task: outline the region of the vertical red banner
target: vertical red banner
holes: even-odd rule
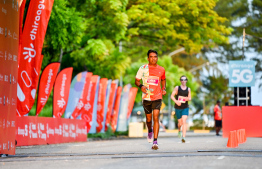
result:
[[[128,107],[127,115],[127,119],[129,119],[132,112],[133,107],[135,102],[136,95],[138,90],[138,88],[134,87],[132,87],[129,92]]]
[[[71,115],[71,118],[75,119],[76,118],[80,115],[81,115],[81,110],[87,102],[87,98],[88,90],[89,88],[92,75],[91,71],[90,73],[89,71],[86,75],[85,84],[83,90],[83,91],[77,105],[75,109]]]
[[[55,80],[56,77],[59,69],[60,63],[58,62],[54,62],[56,63],[51,63],[45,67],[41,75],[40,82],[39,81],[38,97],[37,101],[36,116],[38,116],[46,103],[52,90]]]
[[[19,6],[18,1],[0,1],[0,154],[8,154],[15,155],[15,149],[16,115],[17,79],[18,65],[17,61],[19,41]]]
[[[91,128],[91,126],[93,111],[94,103],[95,99],[96,89],[99,77],[98,75],[93,75],[91,78],[90,84],[88,89],[87,98],[87,102],[81,110],[82,114],[81,113],[81,118],[85,120],[87,124],[87,134]]]
[[[104,109],[106,97],[107,84],[108,80],[107,78],[102,78],[101,80],[100,78],[99,90],[97,106],[97,125],[96,130],[98,134],[102,129],[103,127],[104,115]]]
[[[59,72],[55,81],[53,99],[53,117],[58,118],[60,118],[63,114],[66,108],[69,95],[71,81],[73,68],[69,67],[71,68],[66,68]]]
[[[28,113],[32,107],[34,103],[37,88],[39,77],[39,73],[41,69],[41,64],[42,60],[41,53],[45,35],[54,0],[35,0],[30,2],[29,7],[27,13],[27,17],[24,25],[22,37],[21,42],[21,47],[19,53],[19,66],[18,70],[17,97],[17,115],[22,116]]]
[[[109,124],[110,126],[111,116],[113,109],[115,99],[117,87],[117,84],[113,82],[112,81],[111,87],[109,99],[107,113],[106,118],[105,131],[107,131]]]
[[[118,117],[120,104],[122,89],[122,88],[120,85],[117,89],[116,98],[114,107],[113,112],[111,119],[111,123],[112,131],[115,132],[116,130]]]

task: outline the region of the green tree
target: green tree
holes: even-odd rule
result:
[[[232,29],[223,25],[227,18],[220,17],[213,9],[216,4],[217,0],[187,0],[189,1],[172,0],[168,1],[164,0],[130,0],[127,7],[127,12],[130,22],[128,26],[128,37],[130,40],[125,44],[127,49],[131,56],[141,57],[141,52],[144,53],[149,47],[159,50],[161,55],[163,53],[167,54],[176,49],[180,46],[184,46],[187,52],[191,53],[195,52],[199,52],[202,47],[205,46],[213,47],[217,44],[225,43],[229,40],[225,35],[229,35]]]

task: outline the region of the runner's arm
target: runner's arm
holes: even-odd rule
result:
[[[173,91],[170,97],[179,107],[181,105],[181,101],[180,103],[177,99],[176,101],[175,95],[177,95],[178,91],[178,87],[176,86]]]
[[[161,80],[162,92],[163,95],[167,94],[166,93],[166,79],[162,79],[164,80]]]
[[[191,91],[189,87],[188,90],[188,98],[187,96],[186,101],[191,101]]]
[[[138,87],[140,87],[142,85],[141,90],[143,93],[147,93],[147,87],[144,86],[140,83],[140,80],[142,79],[137,79],[136,77],[135,81],[135,85]]]

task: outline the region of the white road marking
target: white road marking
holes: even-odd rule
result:
[[[220,157],[216,158],[220,160],[225,158],[225,156],[218,156]]]

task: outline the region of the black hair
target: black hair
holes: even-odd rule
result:
[[[179,78],[182,79],[180,78],[185,77],[187,79],[185,80],[189,80],[187,78],[185,75],[183,75]]]
[[[148,58],[150,53],[155,53],[158,57],[158,55],[157,51],[151,49],[149,50],[148,50],[147,54]]]
[[[220,100],[217,100],[217,103],[220,103]]]

